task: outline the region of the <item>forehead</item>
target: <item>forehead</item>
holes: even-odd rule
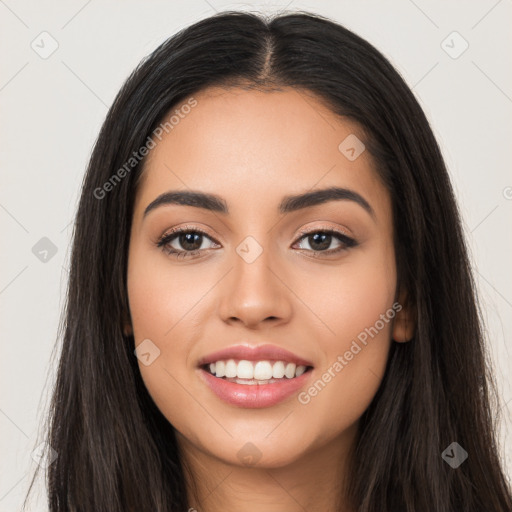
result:
[[[161,135],[161,140],[155,139],[156,145],[150,152],[146,161],[137,202],[146,204],[164,191],[193,189],[223,195],[234,211],[239,207],[275,207],[283,195],[304,192],[311,189],[339,186],[355,190],[371,202],[376,210],[389,208],[387,193],[378,176],[368,151],[364,151],[354,161],[346,157],[343,141],[350,141],[352,147],[358,140],[364,143],[364,136],[357,123],[334,114],[317,98],[309,92],[288,88],[278,91],[267,92],[237,88],[209,88],[194,95],[195,107],[183,108],[190,98],[175,106],[163,122],[174,114],[172,126]]]

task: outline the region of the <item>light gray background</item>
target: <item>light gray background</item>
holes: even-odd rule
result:
[[[28,476],[36,464],[30,454],[41,441],[41,426],[55,372],[55,361],[51,360],[66,285],[71,227],[82,178],[90,152],[108,107],[131,70],[162,41],[193,22],[225,9],[272,11],[304,9],[329,16],[370,41],[389,58],[410,85],[425,110],[441,146],[458,196],[488,328],[489,346],[502,399],[501,452],[512,474],[511,406],[512,396],[510,377],[512,362],[508,347],[512,331],[512,272],[510,264],[512,249],[512,181],[511,170],[512,117],[511,24],[512,4],[511,0],[451,1],[402,0],[390,1],[227,2],[221,0],[167,1],[108,1],[104,0],[40,1],[0,0],[0,54],[1,157],[0,220],[2,243],[0,271],[0,307],[2,334],[0,417],[0,511],[18,511],[28,485]],[[57,253],[43,262],[31,250],[45,236],[57,247]],[[39,33],[46,31],[58,42],[58,49],[45,60],[31,48],[31,42],[47,52],[52,41]],[[40,485],[30,510],[46,511],[44,488]],[[463,48],[463,41],[452,35],[456,30],[470,45],[457,59],[449,55]]]

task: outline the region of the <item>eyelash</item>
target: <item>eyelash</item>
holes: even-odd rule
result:
[[[206,249],[198,249],[193,251],[177,250],[168,246],[178,235],[185,233],[190,234],[199,234],[204,236],[217,243],[208,233],[198,228],[185,226],[177,228],[161,236],[156,243],[157,247],[161,248],[164,252],[173,257],[179,259],[189,258],[196,256]],[[333,255],[358,245],[357,241],[341,232],[331,229],[326,229],[318,228],[310,231],[301,231],[297,240],[298,242],[307,237],[319,233],[328,235],[332,235],[342,243],[342,247],[325,251],[318,251],[307,249],[301,249],[312,253],[312,257],[323,257],[323,255]]]

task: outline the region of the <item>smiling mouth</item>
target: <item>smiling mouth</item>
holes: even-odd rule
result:
[[[280,383],[292,380],[312,370],[313,366],[296,365],[295,363],[279,360],[268,360],[254,361],[229,359],[227,360],[221,360],[200,366],[203,370],[216,377],[225,381],[245,385],[262,385],[267,384]]]

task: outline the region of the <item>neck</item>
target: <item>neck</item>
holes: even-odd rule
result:
[[[345,497],[345,485],[350,466],[350,450],[354,444],[357,428],[357,423],[340,436],[317,448],[301,453],[300,457],[288,464],[277,467],[250,467],[231,464],[199,450],[180,434],[176,432],[186,470],[185,474],[190,511],[196,510],[200,512],[259,512],[263,509],[267,512],[316,512],[354,512],[356,508],[348,504]]]

